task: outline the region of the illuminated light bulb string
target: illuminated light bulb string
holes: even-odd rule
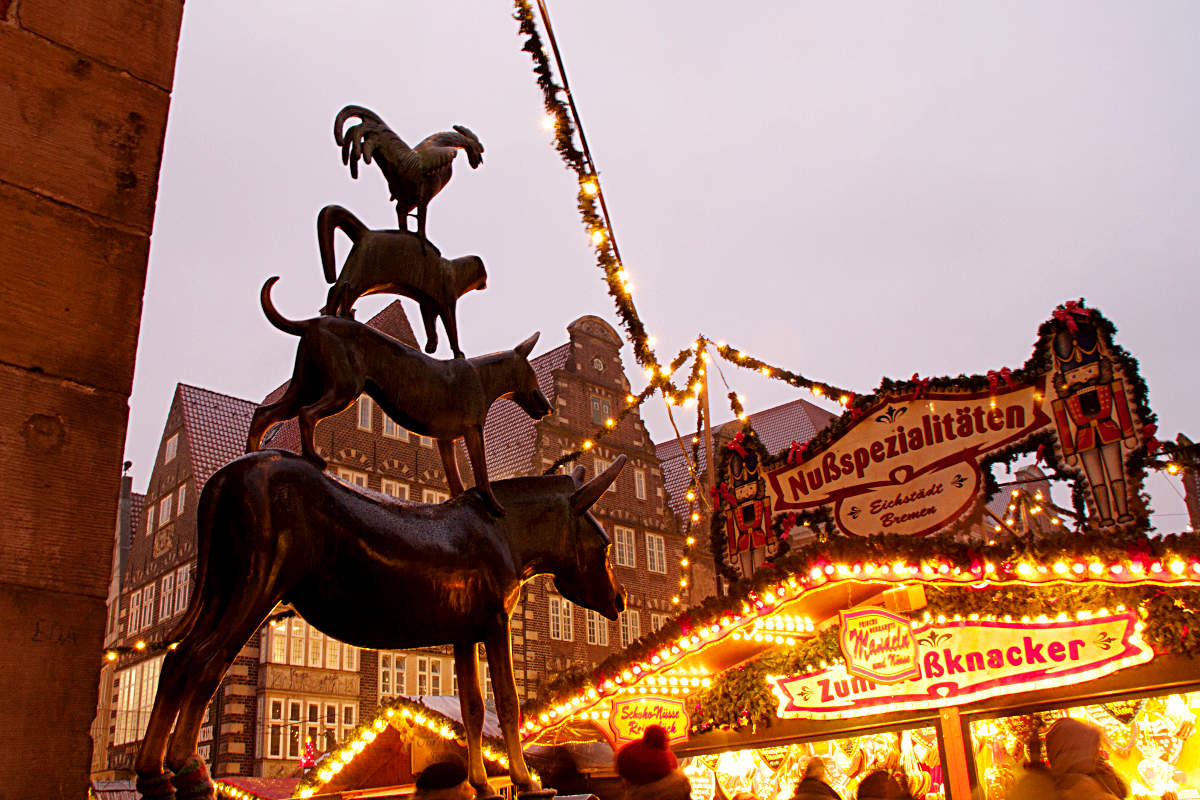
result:
[[[357,729],[345,737],[338,747],[323,755],[321,759],[305,773],[295,790],[295,797],[310,797],[314,794],[369,748],[372,743],[391,725],[399,730],[430,738],[456,742],[466,747],[465,730],[460,723],[432,710],[421,704],[402,698],[393,698],[384,702],[375,718],[358,725]],[[507,770],[509,763],[503,740],[485,735],[482,742],[482,754],[484,759]],[[535,780],[541,779],[531,770]]]
[[[1039,539],[976,547],[944,537],[916,540],[898,535],[839,540],[796,549],[736,587],[734,595],[712,597],[602,663],[593,672],[550,687],[547,697],[526,708],[521,734],[528,741],[620,694],[636,693],[645,678],[671,672],[684,657],[693,657],[725,638],[738,638],[802,646],[811,632],[809,621],[780,629],[770,619],[787,618],[788,604],[812,591],[857,581],[899,586],[918,584],[928,587],[930,614],[950,618],[1017,619],[1105,613],[1126,605],[1155,622],[1145,630],[1146,641],[1158,652],[1200,654],[1200,544],[1194,536],[1128,539],[1080,536],[1060,529]]]
[[[132,653],[158,653],[176,649],[179,643],[163,640],[150,642],[139,639],[133,645],[105,648],[104,653],[105,660],[112,662],[117,660],[120,655]],[[264,624],[274,624],[280,621],[296,616],[296,612],[290,608],[268,616]]]

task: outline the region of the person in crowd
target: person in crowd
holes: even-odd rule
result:
[[[807,763],[801,780],[797,785],[792,800],[841,800],[840,795],[827,783],[827,772],[825,763],[822,758],[814,756]]]
[[[412,796],[413,800],[474,800],[477,792],[467,779],[467,771],[462,761],[448,760],[433,763],[420,772],[416,781],[416,789]]]
[[[885,770],[878,770],[866,776],[859,785],[856,795],[857,800],[912,800],[910,795],[900,782],[889,772]]]
[[[1102,736],[1100,729],[1093,725],[1067,717],[1055,720],[1046,734],[1046,753],[1049,760],[1049,771],[1030,770],[1014,785],[1008,796],[1008,800],[1122,800],[1129,795],[1128,785],[1115,771],[1100,747]]]
[[[667,731],[660,725],[647,726],[642,738],[623,746],[616,755],[616,769],[625,786],[627,800],[691,800],[691,785],[687,778],[678,768],[677,759],[669,748],[669,737]]]

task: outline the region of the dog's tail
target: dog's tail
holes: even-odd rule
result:
[[[333,238],[335,230],[340,229],[356,244],[367,228],[350,210],[338,205],[327,205],[319,211],[317,222],[317,237],[322,265],[327,283],[333,284],[337,278],[334,261],[335,254]]]
[[[260,292],[260,303],[269,322],[275,327],[287,333],[298,336],[302,335],[306,328],[306,321],[294,321],[286,319],[274,307],[270,297],[270,292],[273,285],[279,280],[279,276],[271,276],[264,284]]]

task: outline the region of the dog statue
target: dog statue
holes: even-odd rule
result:
[[[425,351],[432,354],[437,348],[436,318],[441,317],[455,358],[463,358],[458,339],[456,308],[457,299],[470,290],[486,288],[486,271],[481,258],[471,255],[448,260],[442,257],[435,246],[427,253],[421,236],[402,230],[370,230],[350,211],[338,205],[328,205],[319,212],[317,223],[318,244],[325,278],[331,284],[323,314],[353,317],[352,307],[359,297],[379,293],[392,293],[411,298],[419,303],[427,338]],[[354,242],[339,275],[335,275],[334,231],[341,230]]]
[[[260,303],[270,323],[282,331],[300,337],[293,374],[285,393],[275,402],[258,407],[251,421],[246,452],[259,450],[264,433],[277,422],[297,416],[303,455],[322,469],[326,465],[315,450],[314,431],[317,421],[346,409],[365,391],[394,422],[416,433],[436,438],[450,491],[455,496],[465,491],[455,461],[454,442],[464,438],[476,484],[497,514],[505,513],[491,490],[485,463],[483,427],[489,407],[500,397],[511,399],[536,421],[552,410],[527,359],[540,334],[536,333],[512,350],[473,358],[435,359],[353,319],[325,315],[302,321],[287,320],[273,306],[269,293],[278,276],[267,279],[260,293]]]

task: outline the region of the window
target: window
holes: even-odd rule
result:
[[[442,492],[430,489],[424,489],[422,492],[422,502],[427,503],[441,503],[449,500],[449,494],[445,492]]]
[[[143,738],[149,719],[157,687],[163,656],[158,656],[127,668],[116,673],[118,699],[117,703],[113,744],[118,745],[137,741]]]
[[[126,630],[127,634],[133,634],[140,630],[140,621],[141,607],[140,602],[141,590],[136,590],[129,595],[128,615],[126,623]]]
[[[164,448],[163,464],[168,463],[175,458],[177,454],[179,434],[175,433],[167,439]]]
[[[372,431],[372,419],[374,403],[370,397],[366,395],[362,395],[358,398],[357,405],[357,427],[361,430]]]
[[[598,458],[594,458],[594,472],[597,476],[610,467],[613,462]],[[615,492],[617,487],[617,481],[615,480],[607,487],[606,492]]]
[[[408,431],[394,422],[394,421],[384,413],[383,418],[383,436],[396,439],[402,441],[409,441]]]
[[[611,416],[611,408],[609,400],[593,395],[591,398],[591,406],[592,422],[597,425],[603,425]]]
[[[641,637],[639,611],[633,610],[622,611],[619,618],[619,622],[621,633],[621,643],[622,647],[627,647]]]
[[[573,641],[573,616],[571,602],[558,596],[550,596],[549,601],[550,633],[551,639]]]
[[[379,684],[381,697],[404,695],[407,689],[405,669],[406,665],[406,658],[403,654],[382,652],[379,656]]]
[[[318,752],[331,750],[353,732],[358,704],[339,705],[316,697],[298,696],[272,696],[262,698],[260,708],[260,718],[264,719],[260,756],[269,759],[283,759],[298,760],[303,751],[305,742],[311,741]]]
[[[451,696],[458,696],[458,679],[456,667],[454,659],[450,659],[449,666],[449,674],[451,675],[452,687]]]
[[[662,536],[646,533],[647,569],[652,572],[666,574],[666,569],[665,543]]]
[[[587,609],[586,613],[587,639],[588,644],[603,646],[608,646],[608,621],[597,612]]]
[[[615,563],[621,566],[636,567],[636,552],[634,542],[634,533],[632,529],[614,525],[614,550]]]
[[[154,624],[154,611],[156,584],[152,583],[143,588],[142,593],[142,610],[139,630],[147,628]]]
[[[293,665],[303,665],[305,662],[305,654],[304,650],[305,638],[305,626],[302,620],[293,617],[289,622],[289,648],[290,652],[289,663]]]
[[[175,575],[175,600],[174,604],[176,613],[181,613],[186,610],[189,599],[190,591],[190,564],[185,564],[176,570]]]
[[[442,660],[434,658],[430,660],[430,696],[441,696],[441,678]]]
[[[164,620],[169,618],[174,615],[175,611],[174,606],[174,583],[175,573],[172,572],[165,575],[161,580],[160,588],[159,619]]]
[[[154,509],[155,511],[155,505],[149,505],[146,509],[146,526],[145,530],[148,536],[154,529],[155,517]]]
[[[408,500],[408,486],[400,482],[391,479],[383,478],[381,482],[381,491],[385,494],[398,499],[404,500]]]
[[[280,621],[264,627],[259,659],[265,662],[350,671],[358,671],[358,649],[323,634],[297,617]]]
[[[365,488],[367,487],[367,473],[341,467],[336,467],[336,473],[337,477],[348,484],[355,485]]]
[[[181,484],[178,490],[178,499],[177,503],[176,516],[180,516],[184,511],[187,489],[187,484]]]
[[[650,613],[650,624],[651,632],[657,631],[663,627],[667,620],[667,615],[662,614]]]
[[[431,437],[423,436],[419,436],[419,440],[420,446],[427,448],[433,448],[433,440]]]
[[[633,473],[634,481],[635,495],[638,500],[646,500],[646,487],[645,483],[646,475],[644,470],[640,469],[635,469]]]
[[[323,665],[324,647],[324,635],[311,626],[307,626],[308,630],[307,642],[308,652],[307,666],[319,668]]]
[[[494,700],[494,693],[490,673],[490,666],[485,660],[481,664],[482,688],[483,697],[485,701]]]
[[[159,502],[159,518],[158,527],[162,527],[171,521],[172,504],[173,500],[173,494],[168,494]]]
[[[429,693],[429,659],[424,657],[417,657],[417,696],[427,696]]]

